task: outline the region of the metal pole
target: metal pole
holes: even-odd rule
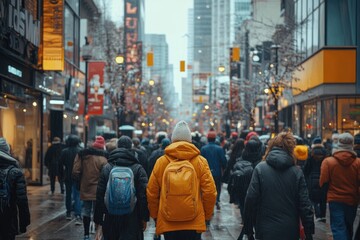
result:
[[[85,140],[84,144],[85,148],[87,147],[88,137],[88,125],[86,117],[88,112],[88,60],[86,60],[85,63],[85,92],[84,115],[84,130]]]

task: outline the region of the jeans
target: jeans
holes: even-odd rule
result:
[[[94,212],[96,201],[94,200],[84,200],[83,203],[83,207],[82,216],[90,217],[91,219],[91,217]]]
[[[217,193],[216,203],[219,203],[220,201],[221,187],[222,185],[221,176],[213,176],[213,178],[215,182]]]
[[[330,224],[333,235],[333,240],[351,240],[353,235],[353,224],[356,216],[357,206],[351,206],[343,203],[337,202],[329,202],[330,220]]]
[[[70,182],[66,182],[66,199],[65,201],[67,213],[71,213],[72,209],[72,199],[74,202],[74,215],[77,216],[81,216],[81,207],[80,194],[78,190],[76,188],[74,183]]]

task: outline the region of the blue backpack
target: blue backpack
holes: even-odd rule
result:
[[[114,166],[110,172],[105,194],[104,201],[109,214],[114,215],[125,215],[130,213],[134,210],[137,200],[136,196],[136,192],[134,180],[134,174],[131,168],[128,167]]]
[[[4,169],[0,169],[0,211],[2,212],[8,207],[9,207],[11,195],[11,191],[9,182],[8,178],[9,172],[12,168],[15,168],[12,166],[10,166]]]

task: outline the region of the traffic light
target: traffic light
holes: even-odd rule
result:
[[[263,50],[261,45],[256,45],[255,48],[252,49],[252,61],[255,63],[260,63],[262,62],[262,58]]]

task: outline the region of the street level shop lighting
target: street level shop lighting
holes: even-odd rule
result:
[[[219,67],[218,65],[218,70],[221,74],[222,73],[225,71],[225,66],[224,65],[220,65]]]

